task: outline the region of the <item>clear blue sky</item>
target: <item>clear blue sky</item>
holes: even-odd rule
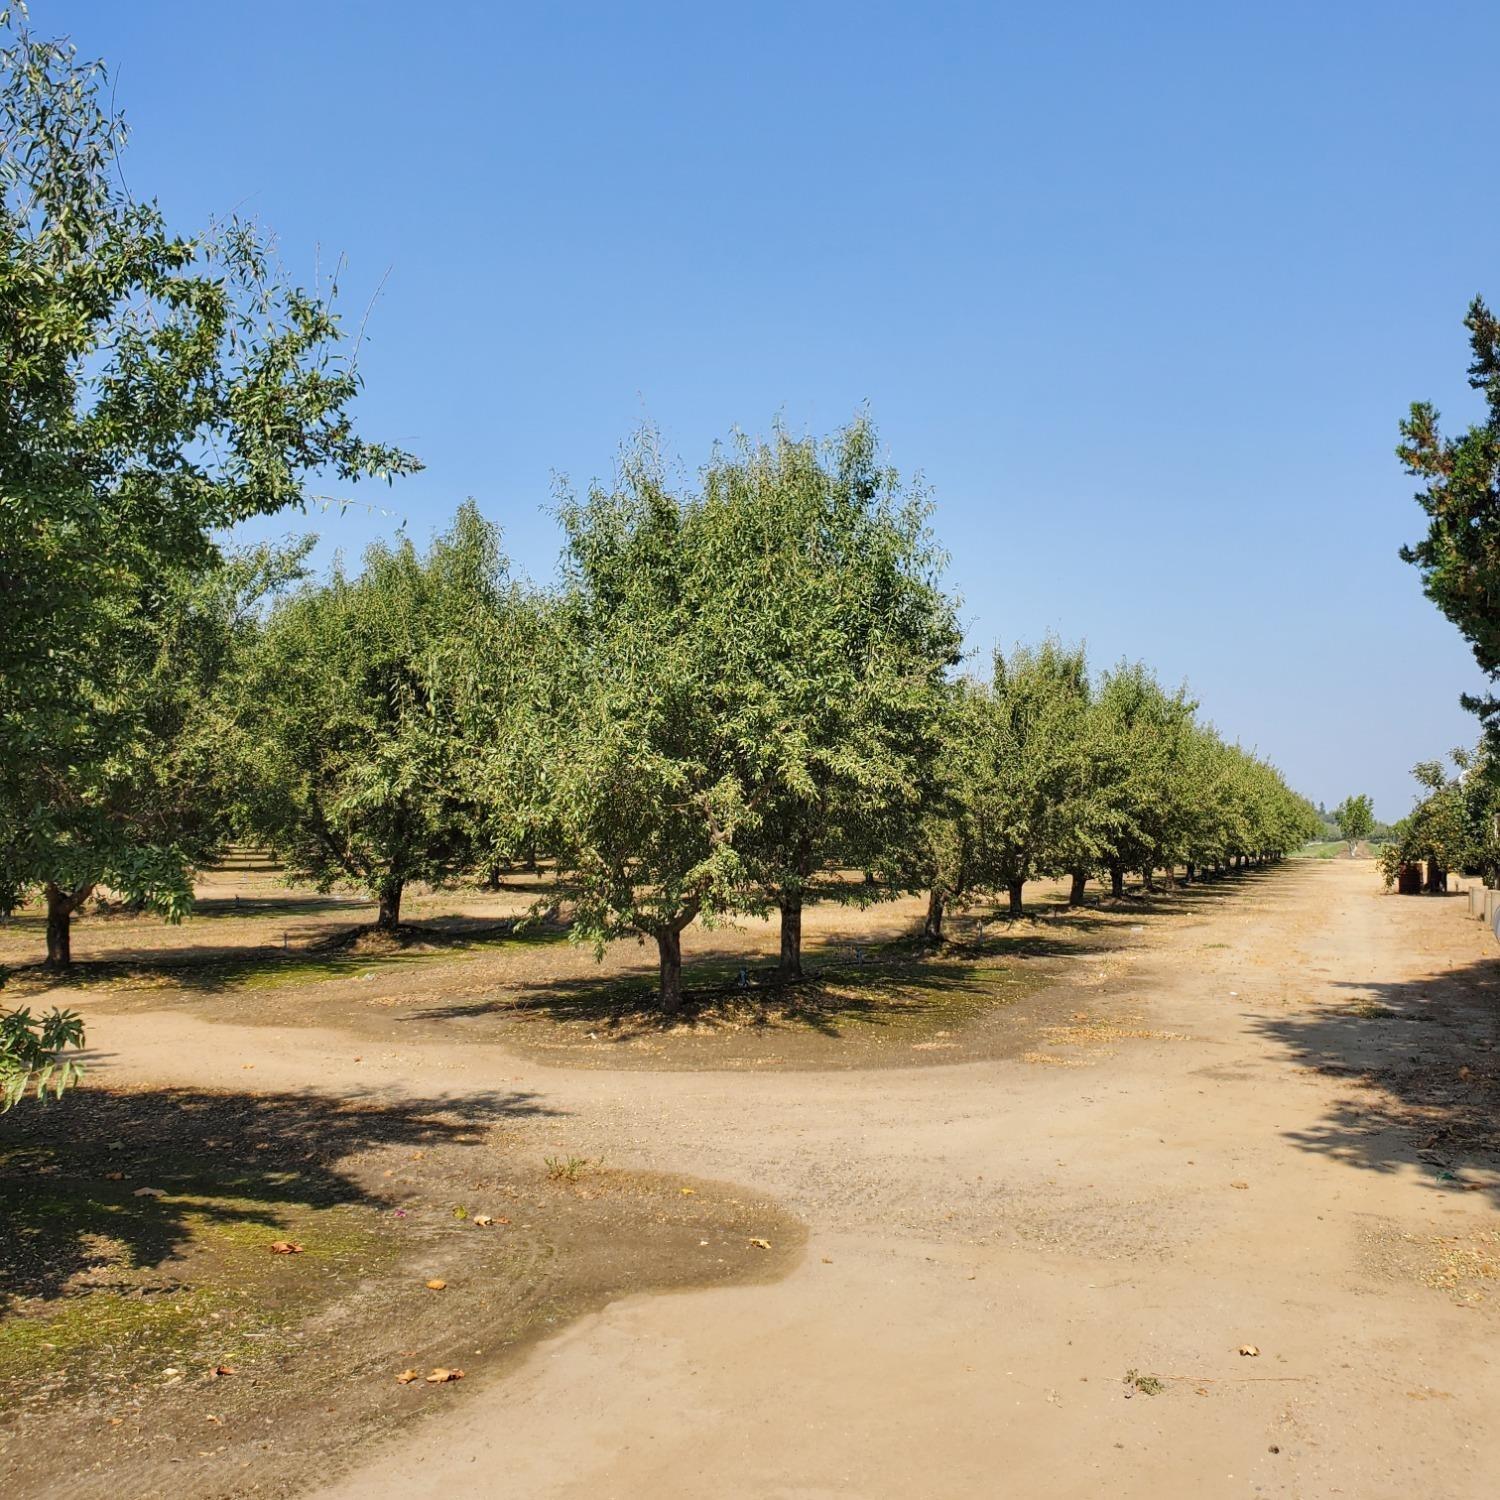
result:
[[[134,135],[126,175],[186,228],[234,208],[274,226],[292,273],[347,253],[346,306],[356,316],[390,267],[364,350],[363,428],[417,450],[428,469],[392,491],[356,491],[390,511],[309,522],[349,554],[400,519],[423,539],[472,493],[533,577],[549,575],[559,543],[547,510],[553,473],[606,478],[628,431],[650,418],[689,470],[730,426],[831,430],[867,402],[894,463],[926,474],[976,651],[1050,631],[1086,640],[1096,663],[1140,656],[1172,681],[1186,677],[1219,727],[1273,757],[1316,800],[1368,789],[1386,818],[1411,806],[1410,764],[1475,737],[1457,694],[1479,684],[1466,648],[1395,554],[1421,520],[1391,451],[1408,401],[1431,397],[1453,422],[1473,415],[1460,318],[1476,290],[1500,301],[1500,195],[1494,191],[1496,3],[1211,5],[535,4],[33,0],[33,23],[110,60]]]

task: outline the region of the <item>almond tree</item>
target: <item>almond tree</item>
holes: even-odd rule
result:
[[[511,583],[496,531],[469,501],[424,556],[409,541],[371,546],[357,578],[336,567],[328,581],[306,587],[279,602],[241,661],[233,687],[237,732],[235,765],[244,790],[240,825],[275,851],[291,872],[325,890],[342,880],[364,887],[378,900],[377,928],[392,933],[399,927],[403,892],[412,881],[441,882],[472,864],[481,828],[492,833],[497,821],[478,780],[509,700],[508,675],[525,669],[526,597]]]
[[[559,843],[559,857],[574,899],[574,933],[601,953],[609,940],[630,934],[657,943],[661,1007],[672,1013],[683,1004],[681,934],[695,919],[711,922],[752,900],[736,841],[754,824],[745,796],[744,763],[752,751],[735,719],[740,696],[725,691],[718,635],[707,626],[709,602],[720,583],[711,561],[717,550],[705,533],[722,518],[668,489],[648,434],[627,454],[617,488],[593,487],[582,500],[565,495],[559,513],[567,536],[557,661],[566,689],[566,714],[532,721],[551,788],[551,818]]]
[[[1102,797],[1106,806],[1101,839],[1101,866],[1109,874],[1112,896],[1122,895],[1126,870],[1140,871],[1149,889],[1154,869],[1174,864],[1180,854],[1189,804],[1184,778],[1186,745],[1192,732],[1195,705],[1182,689],[1168,694],[1142,663],[1122,663],[1102,676],[1097,700],[1099,733],[1110,746],[1111,780]]]
[[[1018,647],[1008,658],[996,651],[986,723],[992,769],[985,794],[981,864],[985,874],[981,884],[1006,891],[1011,915],[1022,915],[1024,883],[1036,876],[1051,873],[1072,857],[1070,810],[1087,784],[1092,764],[1088,724],[1089,683],[1083,651],[1049,639],[1038,647]]]
[[[1349,795],[1334,809],[1333,816],[1339,827],[1341,836],[1348,844],[1350,857],[1354,856],[1358,843],[1369,836],[1373,827],[1373,805],[1370,797],[1365,794]]]
[[[193,238],[171,232],[157,206],[129,197],[117,167],[124,127],[102,104],[103,69],[80,62],[69,44],[38,39],[7,11],[0,18],[0,278],[0,588],[6,600],[6,628],[0,632],[0,882],[9,894],[41,887],[48,903],[48,963],[70,963],[70,918],[98,885],[176,917],[190,900],[191,829],[201,812],[159,785],[164,752],[149,680],[160,661],[159,614],[182,574],[203,574],[218,565],[214,534],[238,521],[302,503],[309,477],[391,476],[416,466],[408,455],[357,437],[348,412],[360,382],[328,295],[296,288],[277,277],[260,233],[235,221]]]
[[[862,419],[824,445],[777,432],[769,442],[740,441],[707,470],[700,522],[705,589],[701,627],[715,643],[713,692],[736,736],[745,799],[754,814],[754,829],[738,842],[747,873],[780,919],[780,979],[800,979],[803,906],[817,897],[865,900],[869,887],[824,877],[830,861],[866,869],[882,863],[885,850],[915,841],[932,796],[943,722],[944,672],[958,661],[960,636],[952,604],[938,585],[942,560],[927,531],[928,506],[922,494],[877,460],[876,435]]]

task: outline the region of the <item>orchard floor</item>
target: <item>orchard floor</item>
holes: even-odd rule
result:
[[[81,924],[79,952],[101,964],[71,993],[22,974],[21,994],[86,1010],[96,1086],[144,1095],[287,1101],[319,1139],[319,1111],[378,1110],[465,1121],[478,1135],[439,1189],[408,1165],[403,1188],[431,1217],[462,1175],[545,1211],[544,1154],[594,1162],[619,1211],[542,1238],[565,1256],[650,1231],[668,1235],[643,1271],[558,1305],[574,1319],[559,1333],[472,1368],[462,1385],[397,1387],[366,1348],[341,1381],[337,1357],[316,1365],[313,1405],[327,1416],[279,1430],[253,1399],[225,1414],[214,1403],[236,1377],[188,1382],[216,1431],[198,1447],[183,1385],[137,1394],[127,1413],[96,1400],[81,1438],[100,1443],[170,1399],[181,1438],[145,1487],[114,1478],[112,1494],[310,1494],[328,1500],[469,1495],[518,1497],[1213,1496],[1489,1497],[1500,1485],[1492,1428],[1500,1387],[1493,1351],[1500,1328],[1500,952],[1461,899],[1387,897],[1370,861],[1305,861],[1153,900],[955,930],[960,1010],[932,1015],[918,961],[899,949],[912,909],[820,914],[813,955],[874,1010],[837,994],[810,1015],[747,1004],[735,983],[696,1020],[648,1032],[617,1030],[621,1007],[523,1020],[507,1002],[516,991],[568,994],[588,978],[562,943],[390,955],[361,970],[266,986],[155,980],[143,924]],[[103,1467],[75,1487],[76,1460],[8,1441],[9,1495],[104,1492]],[[699,963],[736,971],[767,945],[753,929],[699,939]],[[671,1200],[702,1208],[713,1286],[690,1291],[692,1236]],[[355,1422],[367,1379],[413,1399],[390,1421]],[[896,1004],[864,971],[885,966],[919,997]],[[432,1327],[408,1342],[434,1361],[455,1333]],[[607,984],[638,983],[628,952],[607,961]],[[450,1283],[511,1274],[468,1258]],[[466,1330],[487,1348],[484,1306],[468,1303]],[[398,1189],[361,1178],[375,1208]],[[410,1138],[380,1143],[415,1162]],[[327,1320],[296,1330],[332,1342]],[[892,1041],[849,1042],[864,1027]]]
[[[1029,1051],[1043,1030],[1073,1024],[1076,992],[1106,980],[1125,951],[1155,942],[1163,926],[1229,898],[1232,884],[1114,902],[1092,895],[1087,909],[1068,911],[1061,882],[1028,885],[1027,916],[1017,920],[979,908],[948,918],[948,944],[936,955],[915,941],[926,903],[910,897],[864,905],[818,902],[805,913],[806,983],[788,989],[776,983],[777,929],[772,921],[750,919],[684,933],[685,978],[693,1004],[688,1015],[668,1019],[651,1004],[657,981],[654,946],[619,940],[598,960],[591,948],[572,943],[556,918],[567,902],[544,879],[514,876],[500,892],[461,890],[408,896],[398,943],[365,930],[375,911],[369,902],[280,886],[274,868],[251,865],[215,875],[200,887],[197,914],[175,928],[149,917],[88,915],[74,924],[74,972],[65,992],[80,1006],[270,1027],[332,1027],[348,1035],[364,1058],[404,1056],[413,1044],[483,1043],[571,1067],[670,1069],[835,1069],[941,1063]],[[41,913],[33,908],[0,930],[0,962],[17,966],[10,991],[25,1001],[50,1005],[65,991],[37,966],[46,951]]]

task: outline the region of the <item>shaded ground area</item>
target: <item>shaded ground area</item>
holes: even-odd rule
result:
[[[247,1095],[184,1089],[86,1089],[45,1110],[29,1109],[0,1119],[0,1446],[9,1493],[46,1494],[64,1473],[70,1495],[291,1494],[400,1421],[454,1396],[453,1386],[424,1379],[437,1366],[482,1378],[579,1312],[629,1292],[777,1276],[798,1256],[803,1231],[770,1203],[722,1186],[617,1170],[520,1132],[528,1121],[565,1141],[566,1120],[526,1091],[394,1104],[286,1093]]]
[[[686,933],[687,1010],[671,1018],[656,1010],[654,950],[627,940],[610,945],[602,961],[567,937],[565,895],[544,876],[517,875],[499,891],[458,890],[419,894],[407,904],[411,923],[394,942],[350,921],[368,919],[368,906],[274,886],[274,872],[258,867],[217,872],[201,889],[198,914],[177,929],[145,917],[92,917],[78,923],[75,972],[63,983],[36,966],[42,936],[37,914],[25,914],[0,936],[0,959],[19,964],[12,992],[32,1002],[72,1004],[86,1012],[175,1009],[216,1021],[283,1026],[336,1026],[375,1043],[400,1045],[455,1037],[497,1043],[545,1060],[586,1067],[817,1069],[919,1064],[1016,1055],[1032,1046],[1037,1027],[1065,1020],[1084,993],[1108,981],[1124,952],[1151,944],[1155,930],[1210,920],[1218,905],[1254,887],[1266,872],[1248,872],[1210,884],[1102,899],[1094,890],[1084,908],[1066,908],[1060,883],[1038,881],[1028,888],[1029,915],[1016,921],[986,905],[950,917],[948,942],[934,952],[915,940],[925,904],[907,896],[862,905],[822,902],[807,909],[806,982],[787,988],[776,982],[774,925],[758,921]]]
[[[1318,1121],[1290,1134],[1303,1150],[1327,1154],[1351,1166],[1384,1173],[1418,1171],[1442,1193],[1487,1192],[1500,1203],[1500,962],[1488,957],[1410,979],[1333,980],[1333,1004],[1317,1011],[1259,1018],[1256,1028],[1311,1070],[1344,1082],[1338,1097]],[[1390,898],[1442,904],[1453,923],[1465,921],[1463,897]]]

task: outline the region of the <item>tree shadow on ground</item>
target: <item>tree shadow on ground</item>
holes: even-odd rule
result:
[[[1362,1169],[1388,1173],[1420,1169],[1436,1189],[1457,1192],[1485,1189],[1500,1203],[1500,964],[1482,960],[1439,976],[1403,981],[1340,982],[1333,987],[1348,994],[1347,1007],[1310,1014],[1259,1018],[1255,1029],[1284,1047],[1296,1062],[1316,1072],[1347,1081],[1348,1094],[1336,1101],[1317,1125],[1287,1134],[1294,1145]]]
[[[234,896],[195,899],[191,913],[194,918],[212,919],[259,918],[282,916],[316,915],[332,911],[346,912],[351,915],[376,910],[376,903],[366,898],[343,897],[331,895],[278,896]]]
[[[593,1040],[624,1042],[681,1028],[759,1030],[794,1027],[837,1039],[849,1025],[880,1026],[955,1014],[959,1009],[1014,998],[1004,988],[1047,978],[1046,961],[1076,959],[1117,949],[1121,933],[1120,916],[1134,925],[1169,916],[1209,911],[1272,875],[1269,870],[1246,870],[1203,884],[1092,899],[1083,906],[1035,905],[1019,919],[991,906],[974,905],[951,916],[949,938],[933,946],[914,931],[895,938],[857,939],[838,935],[805,945],[805,978],[783,983],[774,966],[725,948],[698,953],[684,968],[685,1004],[670,1014],[659,1006],[654,972],[559,978],[516,986],[484,998],[422,1007],[399,1018],[410,1023],[497,1017],[590,1028]]]
[[[680,1028],[762,1030],[791,1027],[837,1039],[848,1025],[881,1026],[988,997],[992,988],[973,962],[939,957],[913,957],[872,949],[862,962],[824,964],[817,953],[810,955],[806,977],[798,983],[781,983],[773,967],[748,965],[732,955],[720,955],[685,965],[685,1002],[677,1012],[665,1012],[658,1003],[654,977],[605,975],[590,979],[567,978],[518,986],[504,995],[417,1010],[402,1018],[407,1021],[470,1019],[492,1016],[591,1028],[601,1040],[627,1041]]]
[[[293,1093],[231,1094],[190,1089],[112,1090],[85,1086],[48,1105],[25,1104],[0,1120],[0,1313],[21,1298],[49,1299],[108,1288],[108,1267],[161,1267],[178,1257],[196,1222],[262,1231],[269,1245],[290,1210],[348,1205],[384,1206],[387,1196],[362,1178],[354,1159],[378,1148],[480,1145],[490,1127],[506,1120],[557,1113],[532,1093],[490,1092],[453,1100],[407,1101],[397,1105]],[[83,1272],[91,1273],[85,1286],[72,1285]]]
[[[382,935],[367,925],[317,930],[283,946],[203,943],[175,947],[158,955],[146,949],[129,958],[79,959],[64,973],[54,973],[38,962],[11,968],[10,977],[31,996],[42,996],[57,988],[77,989],[122,984],[180,987],[210,994],[242,988],[357,977],[383,965],[402,965],[460,955],[499,944],[539,945],[564,940],[567,932],[554,922],[457,916],[404,925],[395,936]]]

